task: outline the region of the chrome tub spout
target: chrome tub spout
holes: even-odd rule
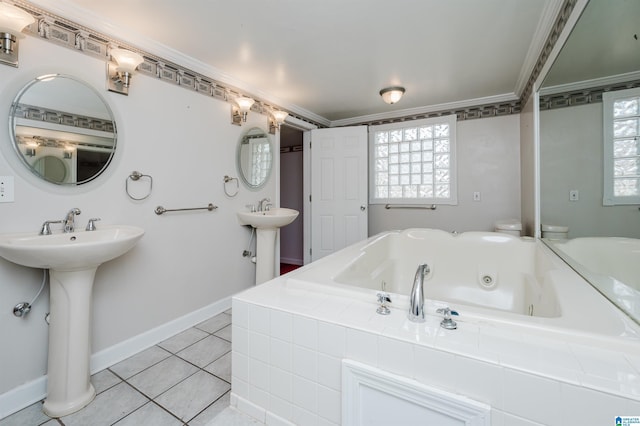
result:
[[[425,322],[424,309],[424,281],[426,276],[430,271],[428,264],[421,264],[417,268],[410,296],[410,307],[408,315],[408,319],[413,322]]]

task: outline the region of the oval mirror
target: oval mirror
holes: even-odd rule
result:
[[[46,181],[62,185],[78,185],[91,181],[105,171],[112,159],[115,152],[117,135],[115,121],[111,110],[99,93],[89,85],[71,76],[59,74],[40,76],[29,83],[18,93],[11,106],[10,113],[10,130],[14,148],[18,155],[31,172]]]
[[[249,188],[256,189],[262,187],[268,179],[272,168],[273,158],[273,149],[268,134],[260,128],[255,127],[248,130],[241,138],[238,144],[237,151],[237,166],[242,180]]]

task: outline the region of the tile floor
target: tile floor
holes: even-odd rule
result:
[[[229,407],[231,374],[231,309],[174,336],[92,376],[91,380],[96,390],[97,395],[94,401],[80,411],[58,419],[51,419],[42,412],[42,401],[34,404],[0,421],[0,426],[52,426],[151,425],[156,426],[187,425],[191,426],[210,425],[248,425],[257,423]]]

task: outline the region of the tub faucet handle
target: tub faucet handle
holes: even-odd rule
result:
[[[391,300],[388,293],[384,292],[380,292],[378,293],[377,294],[377,300],[380,305],[377,309],[376,312],[381,315],[389,315],[391,312],[387,306],[387,303],[391,303]]]
[[[444,315],[444,319],[440,322],[441,327],[446,329],[451,330],[457,329],[457,324],[451,317],[451,315],[458,315],[457,311],[453,311],[448,307],[440,308],[435,311]]]

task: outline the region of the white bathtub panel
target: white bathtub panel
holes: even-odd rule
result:
[[[317,351],[307,349],[297,345],[293,345],[293,373],[301,377],[314,381],[318,381],[318,356]]]
[[[292,316],[290,313],[274,310],[270,310],[270,332],[271,336],[279,339],[284,341],[291,342],[293,334],[293,323]]]
[[[339,391],[341,388],[341,360],[342,359],[322,354],[318,354],[318,383],[334,390]]]
[[[346,350],[346,328],[338,325],[320,321],[318,324],[318,352],[340,358],[344,357]]]
[[[504,387],[509,390],[504,392],[504,402],[505,410],[511,413],[516,413],[522,417],[547,425],[556,425],[560,424],[562,405],[561,384],[557,381],[544,378],[530,374],[520,372],[510,369],[504,369]],[[527,397],[523,398],[520,390],[527,389]]]
[[[285,400],[273,395],[270,395],[269,400],[269,412],[266,413],[266,424],[270,426],[292,426],[293,412],[293,405]]]
[[[341,393],[339,390],[335,390],[322,386],[318,386],[318,413],[320,417],[328,420],[334,423],[339,424],[341,420]]]
[[[283,341],[276,338],[270,337],[270,363],[275,366],[287,372],[293,372],[293,347],[292,343]]]
[[[313,350],[317,350],[318,344],[318,321],[297,315],[293,317],[293,343],[307,348]]]
[[[294,375],[293,380],[293,403],[302,408],[313,413],[317,413],[317,408],[318,404],[317,397],[317,382],[308,380]]]
[[[378,367],[389,372],[407,377],[412,377],[414,373],[414,345],[406,342],[399,341],[395,339],[379,336],[379,352]]]
[[[280,369],[276,367],[271,367],[269,370],[269,389],[270,393],[285,401],[292,402],[293,394],[293,375],[289,372]],[[281,415],[277,411],[276,414]]]
[[[378,337],[374,334],[349,328],[347,331],[347,343],[345,356],[350,359],[374,366],[378,366]]]

